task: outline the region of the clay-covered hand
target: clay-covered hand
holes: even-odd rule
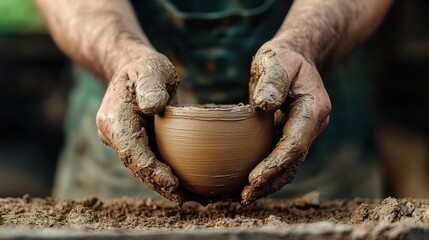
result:
[[[149,117],[163,110],[165,106],[175,100],[176,89],[179,82],[178,76],[171,62],[163,55],[152,50],[151,52],[137,59],[132,60],[118,71],[110,82],[97,115],[98,134],[102,141],[113,148],[126,167],[130,169],[137,178],[143,181],[152,189],[169,199],[178,202],[183,202],[183,195],[178,191],[179,180],[172,172],[170,167],[159,161],[149,147],[149,137],[146,129]]]
[[[330,100],[315,64],[281,40],[271,40],[263,45],[256,54],[251,65],[250,96],[250,102],[265,111],[274,111],[280,109],[282,113],[280,118],[276,117],[282,128],[282,135],[273,151],[260,163],[254,169],[249,175],[249,185],[244,188],[241,195],[243,204],[248,204],[259,198],[264,197],[279,190],[286,184],[290,183],[304,160],[313,141],[328,124],[331,107]]]

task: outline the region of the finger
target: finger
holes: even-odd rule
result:
[[[316,86],[312,95],[301,95],[292,102],[287,121],[283,129],[283,135],[276,147],[269,156],[260,163],[255,168],[249,175],[249,181],[250,185],[245,188],[242,193],[242,200],[243,204],[247,204],[259,198],[267,195],[279,190],[286,184],[291,182],[305,158],[310,146],[313,141],[327,125],[329,120],[330,106],[329,98],[325,90]]]
[[[183,201],[183,195],[177,191],[179,184],[178,180],[167,165],[157,160],[155,154],[150,150],[148,136],[144,127],[146,123],[142,117],[138,114],[139,110],[137,106],[133,103],[132,95],[123,84],[113,83],[108,89],[97,116],[97,124],[100,131],[114,149],[126,167],[130,169],[136,177],[143,181],[152,189],[169,199],[178,202]]]
[[[100,139],[105,145],[110,146],[111,146],[110,140],[108,139],[100,129],[98,129],[98,135]]]
[[[288,94],[291,82],[295,77],[299,68],[299,66],[292,56],[282,56],[283,53],[277,53],[269,48],[263,48],[257,52],[252,63],[251,70],[251,78],[249,86],[250,102],[254,105],[266,111],[272,111],[278,109],[285,100]]]
[[[147,115],[153,115],[162,111],[167,104],[175,101],[176,89],[179,82],[178,76],[171,62],[164,56],[158,53],[151,54],[140,64],[128,69],[128,73],[129,77],[135,85],[136,100],[139,107],[142,112]]]

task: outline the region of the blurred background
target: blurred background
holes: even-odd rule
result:
[[[318,141],[322,142],[324,137],[334,136],[338,139],[351,142],[356,141],[367,154],[361,157],[378,165],[377,174],[381,180],[382,194],[400,197],[429,197],[429,17],[427,13],[429,2],[422,0],[397,0],[394,4],[381,26],[371,39],[346,59],[326,73],[326,86],[333,102],[333,109],[330,126]],[[67,109],[68,95],[73,85],[73,76],[70,62],[58,49],[49,36],[43,21],[31,0],[0,0],[0,110],[0,197],[21,196],[26,193],[36,196],[49,196],[51,192],[57,160],[64,141],[63,126],[64,116]],[[341,161],[345,161],[355,153],[345,148],[340,155]],[[357,169],[345,169],[345,171],[365,171]]]
[[[0,0],[0,107],[2,111],[0,119],[0,196],[19,196],[26,192],[39,196],[44,196],[50,194],[56,162],[63,140],[62,124],[67,104],[67,94],[72,83],[67,59],[56,47],[48,35],[42,19],[32,1],[26,0]]]

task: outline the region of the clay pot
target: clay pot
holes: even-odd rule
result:
[[[207,196],[231,195],[239,193],[248,182],[248,175],[257,164],[268,155],[272,147],[273,135],[273,114],[260,111],[248,105],[204,105],[200,106],[177,107],[167,106],[163,113],[155,116],[155,134],[158,151],[161,159],[171,167],[180,180],[181,186],[194,193]]]

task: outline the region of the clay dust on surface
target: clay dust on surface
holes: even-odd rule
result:
[[[81,200],[57,200],[50,198],[43,199],[33,198],[26,195],[22,198],[8,198],[0,199],[0,226],[28,226],[34,228],[54,228],[72,230],[163,230],[225,229],[234,228],[254,229],[269,226],[281,229],[306,223],[315,223],[325,221],[333,223],[348,224],[352,225],[372,222],[379,223],[429,223],[429,200],[418,200],[389,198],[382,200],[368,200],[362,199],[325,201],[321,201],[311,195],[295,200],[260,200],[248,206],[243,206],[238,203],[224,202],[213,203],[206,206],[202,206],[194,202],[185,203],[181,208],[176,203],[161,201],[154,201],[150,199],[118,199],[107,201],[102,201],[96,198],[89,198]]]

